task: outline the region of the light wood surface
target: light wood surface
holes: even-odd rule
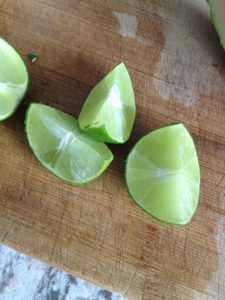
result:
[[[22,105],[14,116],[0,125],[0,241],[19,250],[104,287],[117,291],[131,299],[139,300],[158,299],[225,299],[225,207],[224,202],[225,180],[225,54],[220,48],[217,36],[209,21],[207,5],[204,0],[46,0],[0,0],[0,34],[16,47],[26,61],[30,74],[30,89],[25,101],[42,101],[77,116],[89,92],[103,76],[121,61],[125,62],[133,80],[137,104],[137,115],[135,127],[130,141],[125,145],[110,146],[115,155],[115,159],[108,170],[98,179],[86,185],[77,187],[66,184],[49,173],[39,165],[28,146],[24,132],[24,116],[26,104]],[[136,206],[128,194],[124,180],[124,161],[130,148],[145,132],[162,124],[183,121],[195,138],[201,166],[201,189],[200,204],[191,223],[184,227],[166,225],[157,221]],[[38,54],[36,62],[31,64],[26,57],[30,52]]]

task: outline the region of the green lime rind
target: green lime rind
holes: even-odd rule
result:
[[[97,131],[93,128],[89,128],[89,129],[84,131],[84,130],[81,129],[84,133],[96,140],[98,141],[102,141],[102,142],[108,139],[109,138],[108,135],[107,131],[105,126],[100,126],[102,127],[99,127]],[[117,142],[113,140],[111,140],[111,143],[113,143],[117,144]]]
[[[192,138],[182,123],[177,123],[172,125],[164,126],[149,132],[140,139],[134,146],[130,152],[126,161],[125,176],[127,187],[129,193],[137,205],[149,214],[159,220],[169,224],[178,225],[185,225],[189,223],[195,213],[198,203],[200,188],[200,170],[195,146]],[[162,137],[157,139],[157,135]]]
[[[25,122],[25,129],[27,136],[28,142],[37,160],[50,172],[67,183],[79,185],[89,182],[100,176],[110,164],[113,159],[113,154],[104,143],[94,140],[82,132],[80,130],[76,119],[73,117],[61,111],[43,104],[31,103],[27,111]]]
[[[0,37],[0,62],[1,66],[0,75],[0,122],[8,118],[14,114],[25,95],[28,89],[29,79],[28,72],[26,66],[21,57],[15,49],[6,41]]]
[[[89,95],[80,113],[78,120],[81,130],[90,136],[103,142],[118,144],[125,143],[129,138],[134,124],[136,113],[136,109],[134,92],[130,76],[124,63],[121,63],[109,73],[103,80],[99,82]]]
[[[224,31],[225,23],[225,6],[224,1],[212,0],[207,0],[210,10],[210,16],[213,24],[219,36],[221,46],[222,46],[225,51],[225,29]],[[219,6],[220,2],[222,4],[220,8]],[[223,4],[224,6],[223,8],[222,6]],[[222,20],[219,19],[221,18]],[[221,21],[221,25],[220,23]]]

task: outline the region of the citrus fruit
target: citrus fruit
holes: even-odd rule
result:
[[[127,69],[123,62],[115,68],[100,82],[97,85],[90,93],[82,109],[78,119],[79,125],[82,131],[86,132],[89,135],[100,141],[111,143],[123,143],[128,140],[132,130],[135,118],[136,111],[134,93],[131,80]]]
[[[28,142],[36,157],[47,169],[60,178],[72,184],[82,184],[91,181],[97,177],[108,167],[112,160],[113,156],[110,150],[104,143],[94,140],[83,133],[80,130],[76,119],[69,115],[61,111],[43,104],[34,103],[29,106],[27,113],[25,123]]]
[[[22,59],[13,47],[9,45],[6,41],[0,38],[0,67],[1,65],[0,72],[0,121],[6,119],[12,115],[15,111],[23,98],[26,92],[28,85],[28,75],[25,64]]]
[[[192,138],[183,124],[179,124],[169,125],[155,130],[149,133],[140,139],[128,155],[126,169],[126,180],[129,192],[137,204],[147,212],[158,219],[165,222],[175,224],[185,224],[189,222],[195,211],[198,203],[200,184],[200,172],[197,154],[194,143]]]
[[[223,0],[208,0],[208,2],[210,9],[211,18],[214,25],[218,33],[220,38],[220,42],[224,49],[225,49],[225,8],[225,1]]]

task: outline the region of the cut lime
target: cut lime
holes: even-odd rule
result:
[[[123,62],[114,69],[92,90],[85,103],[82,109],[78,120],[81,130],[98,140],[111,143],[123,143],[128,140],[132,130],[135,118],[136,111],[134,93],[131,80],[127,69]]]
[[[126,173],[126,178],[128,189],[135,202],[147,212],[158,219],[173,224],[185,224],[189,222],[195,211],[198,203],[200,184],[200,173],[197,155],[194,143],[190,135],[184,125],[180,123],[179,124],[169,125],[155,130],[149,133],[139,140],[130,153],[127,160]]]
[[[26,92],[28,85],[28,75],[26,67],[23,61],[19,55],[13,47],[9,45],[6,41],[0,38],[0,67],[1,65],[0,72],[0,121],[5,119],[9,117],[14,113],[24,96]]]
[[[208,2],[210,9],[211,18],[214,25],[219,35],[220,40],[221,44],[225,50],[225,1],[223,0],[208,0]]]
[[[82,184],[91,181],[97,177],[108,167],[112,160],[113,156],[110,150],[104,143],[96,141],[82,133],[78,126],[77,120],[71,116],[58,110],[42,104],[32,103],[27,111],[26,122],[26,131],[29,143],[36,157],[47,169],[60,178],[72,184]]]

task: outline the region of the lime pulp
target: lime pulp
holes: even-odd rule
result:
[[[65,181],[74,184],[82,184],[91,181],[97,177],[106,169],[113,159],[113,155],[109,149],[104,143],[96,141],[82,133],[78,126],[77,120],[71,116],[54,108],[42,104],[32,103],[28,109],[26,119],[26,132],[29,143],[36,157],[41,163],[45,167],[54,174]]]
[[[82,131],[86,132],[89,135],[100,141],[111,143],[124,143],[129,139],[133,126],[136,112],[134,92],[129,74],[125,65],[122,63],[115,68],[100,82],[97,85],[90,93],[82,109],[78,119],[79,125]]]
[[[9,45],[6,41],[0,38],[0,67],[1,65],[0,72],[0,121],[6,119],[12,115],[15,111],[23,98],[26,92],[28,85],[28,75],[26,67],[23,61],[19,55],[13,47]]]
[[[150,214],[160,220],[168,223],[177,224],[185,224],[189,222],[195,211],[198,203],[200,184],[200,170],[195,146],[193,140],[184,125],[180,124],[169,125],[155,130],[149,133],[139,140],[130,153],[127,160],[126,171],[126,180],[129,192],[137,204]]]

